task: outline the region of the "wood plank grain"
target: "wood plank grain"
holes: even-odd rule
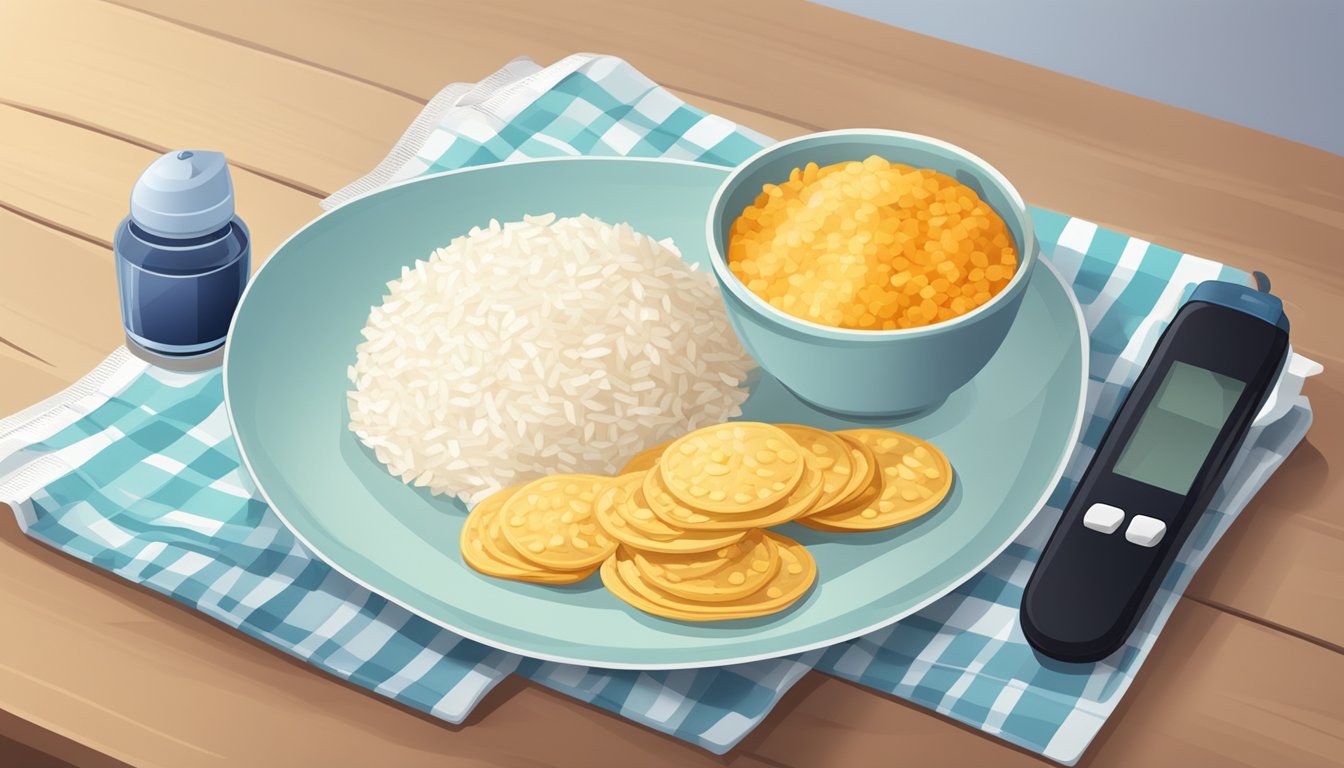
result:
[[[1183,601],[1126,698],[1079,765],[1088,768],[1116,766],[1344,766],[1344,667],[1337,654],[1190,601]],[[897,759],[919,765],[944,766],[1017,764],[1019,756],[1003,748],[993,754],[973,748],[968,738],[956,738],[960,727],[941,721],[932,728],[923,712],[900,700],[885,698],[833,678],[818,684],[785,715],[771,720],[743,747],[768,759],[803,765],[887,766]]]
[[[1003,768],[1054,766],[1053,762],[927,710],[814,671],[787,695],[770,718],[740,745],[739,749],[764,759],[799,766],[910,766],[960,768],[967,766],[991,766]]]
[[[1344,246],[1344,157],[1054,73],[796,0],[758,0],[736,3],[568,2],[545,14],[526,1],[421,3],[393,0],[372,7],[357,0],[278,2],[242,0],[228,4],[166,0],[113,0],[291,61],[304,62],[425,99],[452,80],[476,80],[520,53],[546,64],[577,50],[595,50],[626,57],[656,81],[797,127],[884,126],[925,133],[964,145],[1000,167],[1030,201],[1189,252],[1272,273],[1296,320],[1295,340],[1300,349],[1336,351],[1330,330],[1341,318],[1332,298],[1344,290],[1344,263],[1326,256]],[[696,40],[695,55],[687,55],[687,40]]]
[[[0,736],[0,754],[15,765],[22,765],[26,768],[71,768],[71,764],[58,758],[54,755],[10,738]]]
[[[206,147],[225,152],[236,166],[257,170],[311,192],[328,192],[369,170],[414,116],[421,105],[410,99],[312,67],[272,56],[94,0],[8,0],[0,30],[0,96],[8,102],[55,115],[71,117],[105,131],[163,148]]]
[[[70,384],[70,380],[63,378],[53,371],[40,368],[18,356],[7,354],[0,354],[0,412],[7,416],[24,409],[49,397]],[[2,348],[8,345],[0,344]]]
[[[1298,342],[1303,349],[1321,349],[1331,317],[1329,297],[1344,289],[1344,266],[1318,255],[1344,239],[1344,158],[1038,69],[806,4],[745,3],[717,9],[722,23],[708,26],[692,15],[644,4],[573,4],[555,20],[514,4],[380,4],[375,11],[358,3],[180,3],[163,0],[118,0],[183,24],[183,31],[206,30],[282,61],[342,72],[424,100],[451,79],[477,79],[521,51],[547,61],[587,47],[625,55],[662,82],[724,97],[710,108],[726,108],[742,120],[753,112],[773,114],[752,123],[761,130],[794,133],[806,126],[881,124],[921,130],[967,144],[1004,168],[1031,200],[1249,268],[1272,268],[1299,321]],[[684,56],[682,39],[705,39],[704,55]],[[730,44],[723,37],[743,28],[756,33]],[[124,32],[150,33],[126,19],[118,19]],[[840,87],[825,80],[839,73],[851,79]]]
[[[1320,640],[1337,650],[1344,646],[1344,559],[1344,522],[1340,512],[1343,495],[1341,465],[1344,460],[1344,356],[1316,353],[1328,373],[1309,382],[1306,391],[1312,402],[1314,423],[1305,440],[1268,483],[1219,544],[1195,578],[1187,593],[1212,605],[1252,615]]]
[[[168,736],[224,754],[253,763],[280,755],[306,758],[315,753],[337,764],[376,754],[382,763],[390,756],[412,764],[455,759],[465,764],[514,758],[518,761],[579,762],[592,757],[586,742],[617,745],[603,753],[637,760],[706,763],[704,754],[627,725],[613,717],[598,715],[565,699],[527,687],[503,691],[507,698],[501,703],[488,703],[478,722],[460,730],[404,714],[365,693],[323,679],[308,668],[151,595],[124,586],[104,574],[78,566],[21,538],[7,521],[0,522],[0,613],[32,629],[12,643],[0,632],[0,659],[22,670],[59,669],[67,654],[85,661],[55,683],[66,692],[53,693],[19,684],[7,676],[0,680],[0,709],[9,709],[12,700],[20,700],[27,721],[61,723],[69,733],[76,730],[115,755],[119,749],[137,764],[195,764],[188,749],[141,735],[139,731],[117,732],[122,723],[90,703],[126,713]],[[655,77],[687,89],[716,93],[745,115],[752,109],[777,112],[781,124],[795,119],[829,126],[831,117],[848,122],[848,112],[832,109],[837,99],[852,98],[856,93],[883,94],[879,107],[892,110],[902,87],[910,88],[918,98],[903,103],[930,111],[935,123],[943,100],[965,104],[948,106],[943,115],[977,118],[963,128],[980,134],[999,132],[1001,120],[1009,124],[1005,146],[1011,149],[1016,131],[1058,132],[1059,153],[1047,154],[1048,143],[1036,135],[1027,145],[1037,159],[1089,177],[1091,186],[1079,186],[1079,205],[1055,206],[1085,214],[1085,204],[1116,203],[1105,210],[1147,213],[1156,208],[1161,217],[1133,220],[1156,221],[1160,232],[1179,232],[1176,236],[1156,238],[1173,243],[1178,235],[1194,242],[1215,242],[1207,233],[1231,223],[1225,235],[1234,245],[1246,245],[1240,236],[1254,228],[1252,243],[1265,241],[1265,230],[1292,220],[1265,197],[1257,175],[1283,158],[1280,145],[1225,136],[1215,122],[1204,132],[1185,126],[1170,146],[1149,138],[1155,147],[1125,143],[1104,130],[1092,137],[1099,145],[1090,149],[1086,120],[1067,114],[1063,130],[1048,120],[1033,122],[1012,110],[979,100],[973,86],[994,89],[1022,73],[992,58],[966,81],[966,73],[943,89],[921,87],[918,82],[871,90],[836,88],[819,98],[814,87],[793,86],[782,74],[776,83],[770,69],[793,50],[787,46],[806,41],[811,33],[833,34],[835,30],[815,21],[819,9],[778,5],[780,17],[737,46],[736,59],[725,69],[686,60],[684,40],[692,37],[705,47],[719,46],[724,37],[718,25],[695,21],[708,15],[680,5],[681,20],[656,9],[631,7],[597,9],[578,7],[596,31],[572,30],[566,18],[551,24],[533,8],[481,3],[463,18],[441,19],[441,8],[421,6],[397,18],[396,6],[325,6],[295,28],[285,43],[296,50],[303,46],[298,38],[323,39],[325,14],[353,13],[377,34],[390,28],[393,33],[437,44],[437,48],[400,45],[386,48],[368,47],[359,56],[399,70],[415,71],[431,91],[448,80],[480,77],[517,52],[531,52],[544,60],[544,51],[564,45],[615,50],[612,46],[582,45],[583,40],[620,42],[626,55]],[[354,104],[338,116],[355,115],[376,123],[383,113],[365,112],[369,101],[362,94],[325,80],[333,73],[292,60],[279,69],[262,60],[266,53],[255,49],[245,55],[228,52],[236,46],[154,20],[136,19],[123,10],[99,11],[89,3],[63,0],[51,3],[8,4],[0,36],[0,98],[82,122],[148,147],[165,147],[208,140],[264,174],[314,190],[331,189],[361,173],[376,161],[415,111],[415,99],[405,99],[404,113],[356,140],[341,133],[328,146],[310,147],[314,117],[332,114],[306,98],[302,85],[319,82],[319,91],[347,95]],[[1318,683],[1339,691],[1339,670],[1329,662],[1299,652],[1302,643],[1223,614],[1211,627],[1245,627],[1274,641],[1236,644],[1235,652],[1221,654],[1216,666],[1196,665],[1207,671],[1205,678],[1186,679],[1187,684],[1211,687],[1214,701],[1157,688],[1158,693],[1144,693],[1143,680],[1108,734],[1100,753],[1153,759],[1165,753],[1147,744],[1146,720],[1136,720],[1128,708],[1150,706],[1153,697],[1169,697],[1213,711],[1217,723],[1240,723],[1231,715],[1222,715],[1229,703],[1218,698],[1231,691],[1243,697],[1231,700],[1233,716],[1259,705],[1291,712],[1284,704],[1291,691]],[[1193,210],[1195,223],[1189,224],[1191,210],[1168,209],[1144,186],[1167,175],[1162,161],[1169,156],[1182,161],[1170,167],[1184,174],[1187,159],[1194,163],[1202,185],[1213,189],[1211,200],[1218,204],[1224,195],[1244,195],[1237,188],[1250,179],[1268,215],[1243,221],[1239,218],[1251,209],[1242,203],[1233,216]],[[967,62],[958,49],[940,44],[928,46],[882,33],[885,37],[855,46],[856,50],[833,50],[827,60],[805,48],[799,58],[832,78],[857,68],[855,56],[873,56],[901,77],[902,56],[926,53],[950,59],[953,71]],[[1314,312],[1339,292],[1340,274],[1293,251],[1283,262],[1298,269],[1285,289],[1291,299],[1306,291],[1307,301],[1293,312]],[[0,407],[5,407],[14,392],[10,383],[48,395],[51,382],[67,380],[13,357],[0,356]],[[1302,203],[1309,218],[1323,209],[1336,210],[1338,184],[1332,184],[1328,162],[1319,173],[1300,175],[1301,195],[1285,195],[1284,200]],[[1251,169],[1229,162],[1230,172],[1201,158],[1207,151],[1185,151],[1182,146],[1199,138],[1217,146],[1232,142],[1233,150],[1218,150],[1227,158],[1245,150]],[[230,734],[257,733],[258,740],[234,739],[226,745],[220,733],[200,733],[208,720],[197,707],[203,698],[206,705],[224,708],[222,729]],[[1227,645],[1230,630],[1210,629],[1179,641],[1169,634],[1163,640],[1187,653],[1210,643]],[[1231,734],[1229,743],[1253,742],[1242,752],[1252,758],[1263,757],[1279,745],[1274,736],[1263,738],[1252,728]],[[205,73],[209,97],[186,96],[183,102],[163,103],[154,100]],[[907,710],[907,741],[916,740],[934,721],[921,711]],[[84,207],[63,205],[60,198],[24,204],[64,215],[69,220],[83,214]],[[1290,165],[1268,175],[1271,195],[1294,188],[1285,182],[1299,166]],[[479,45],[472,73],[446,63],[447,57]],[[489,32],[495,28],[518,29],[530,42],[501,45]],[[1189,738],[1225,739],[1223,732],[1197,720],[1186,733]],[[1284,665],[1283,658],[1305,656],[1316,665],[1310,677]],[[1033,170],[1029,165],[1023,172],[1039,185],[1061,177],[1060,169]],[[52,627],[64,627],[69,642],[50,648],[50,655],[41,655]],[[1051,92],[1025,73],[1027,96],[1046,103]],[[1247,667],[1252,667],[1253,685],[1245,689],[1217,687],[1219,681],[1242,679]],[[1158,135],[1167,118],[1145,113],[1140,130]],[[845,753],[846,732],[838,730],[825,734],[836,754]],[[62,144],[52,141],[37,148],[33,156],[42,161],[57,155]],[[124,195],[142,162],[120,179],[120,206],[106,206],[110,212],[124,205]],[[367,36],[363,27],[346,25],[344,43],[359,39],[362,47]],[[784,764],[800,766],[810,753],[802,747],[785,755]],[[974,739],[949,738],[946,762],[955,761],[961,744]],[[1338,731],[1338,723],[1308,711],[1307,722]],[[1320,492],[1323,501],[1338,500],[1338,485],[1327,480]],[[64,596],[32,589],[32,584],[47,587],[50,582],[70,591]],[[1010,752],[976,736],[975,743],[994,747],[989,763]],[[801,18],[805,35],[776,37],[777,29],[792,30]],[[1299,738],[1290,721],[1282,732],[1312,748],[1320,742]],[[655,39],[661,35],[682,39],[676,51]],[[89,218],[78,232],[108,232]],[[1035,113],[1054,120],[1066,111],[1052,107]],[[764,6],[753,5],[727,13],[762,14]],[[334,159],[321,157],[333,147],[347,165],[337,167]],[[688,74],[680,82],[664,76],[658,68]],[[243,22],[254,8],[231,3]],[[1259,690],[1268,678],[1284,681],[1284,687]],[[827,686],[843,684],[826,682],[798,702],[806,703]],[[144,675],[158,669],[159,654],[168,656],[163,674]],[[36,80],[11,87],[18,71]],[[1210,744],[1201,741],[1189,754],[1206,755]],[[628,22],[640,19],[661,23],[662,30]],[[113,657],[134,663],[107,665],[108,649],[114,649]],[[1068,184],[1050,192],[1074,200]],[[251,94],[259,90],[263,110],[250,105]],[[1296,230],[1285,237],[1289,245],[1303,241]],[[31,558],[41,566],[22,567],[11,564]],[[730,26],[736,18],[715,11],[711,12]],[[16,193],[51,188],[24,184]],[[1305,238],[1325,243],[1319,228]],[[1336,700],[1324,712],[1337,716],[1340,709]],[[784,51],[761,56],[760,45]],[[166,690],[181,696],[165,702],[160,694]],[[1328,339],[1325,330],[1309,335],[1308,339]],[[27,614],[10,609],[13,603],[26,605]],[[448,32],[462,44],[444,45]],[[289,96],[293,98],[278,110],[268,109]],[[854,695],[874,700],[873,695],[853,688]],[[625,20],[627,27],[608,26],[610,20]],[[302,742],[317,743],[308,751],[299,751]],[[1126,167],[1125,154],[1132,153],[1138,158]],[[884,743],[885,755],[902,754]],[[233,112],[216,110],[220,103],[235,108]],[[1324,321],[1313,315],[1309,321],[1316,328]],[[1271,609],[1282,599],[1268,594]],[[853,22],[836,22],[843,33]],[[722,51],[714,50],[710,59],[722,59]],[[76,168],[67,179],[82,179]],[[909,44],[884,49],[892,41]],[[803,102],[794,118],[793,102]],[[74,361],[74,353],[66,350],[64,359]],[[1112,113],[1099,107],[1102,120]],[[244,63],[235,67],[234,56],[240,56]],[[490,58],[498,47],[503,58]],[[180,65],[185,75],[169,71]],[[43,42],[50,50],[35,51]],[[402,21],[389,27],[388,18]],[[768,761],[775,752],[761,753]],[[1088,86],[1085,95],[1098,91]],[[1284,279],[1275,268],[1281,287]]]
[[[122,336],[110,250],[36,223],[5,210],[0,210],[0,274],[4,274],[0,295],[0,357],[33,370],[33,381],[41,381],[42,393],[28,402],[12,400],[24,376],[11,381],[15,389],[5,385],[0,409],[6,414],[21,409],[88,372],[120,342]],[[53,262],[60,263],[60,271],[83,276],[80,280],[53,280]]]
[[[536,9],[519,4],[486,8],[470,2],[437,3],[430,7],[390,6],[387,14],[353,2],[332,4],[311,0],[281,3],[247,1],[231,8],[197,0],[181,3],[159,0],[107,0],[111,4],[136,10],[262,52],[343,75],[424,102],[451,81],[478,82],[513,57],[528,54],[543,65],[581,49],[615,52],[608,47],[575,45],[537,33],[534,20],[516,26],[509,22]],[[817,124],[720,99],[714,93],[717,88],[694,90],[661,80],[678,95],[716,113],[744,123],[749,119],[755,128],[779,139],[820,128]],[[371,47],[347,45],[353,30],[375,42]],[[552,6],[564,13],[565,6],[580,14],[594,9],[572,3]],[[383,55],[409,42],[406,52],[415,59]],[[300,22],[316,34],[295,34],[292,25]],[[408,24],[405,20],[424,18],[428,25]],[[443,33],[448,35],[452,45],[444,45]],[[604,44],[621,42],[597,38]]]
[[[0,173],[0,204],[109,248],[116,228],[128,212],[130,189],[146,166],[174,144],[152,149],[47,116],[0,104]],[[253,239],[254,261],[261,261],[298,227],[319,215],[318,197],[235,166],[231,171],[236,191],[238,213],[247,223]],[[50,269],[49,279],[62,272],[60,263],[33,257],[34,264]],[[100,273],[113,276],[110,258]],[[8,94],[0,89],[0,99]]]
[[[757,0],[737,3],[566,2],[543,14],[525,0],[507,0],[483,5],[466,1],[427,4],[394,0],[372,7],[357,0],[278,2],[243,0],[227,5],[169,0],[115,0],[294,60],[305,61],[426,99],[450,79],[478,79],[513,56],[527,54],[544,63],[578,50],[596,50],[626,57],[657,81],[801,123],[831,127],[872,124],[922,131],[965,144],[1003,166],[1031,200],[1101,221],[1130,225],[1177,222],[1187,237],[1225,229],[1231,242],[1247,235],[1271,247],[1241,252],[1284,251],[1292,242],[1316,243],[1322,228],[1271,227],[1273,208],[1306,222],[1323,223],[1339,237],[1344,158],[1213,119],[800,1]],[[1240,198],[1239,211],[1256,214],[1246,221],[1209,203]],[[687,41],[695,41],[695,55],[687,55]]]
[[[575,3],[554,14],[540,14],[522,2],[422,4],[391,0],[373,9],[355,1],[277,3],[243,0],[228,5],[168,0],[113,1],[289,61],[303,62],[424,99],[452,79],[476,79],[521,52],[546,62],[583,48],[624,55],[656,80],[733,101],[729,116],[762,131],[795,134],[810,126],[887,125],[926,132],[970,146],[1003,168],[1033,202],[1075,213],[1163,244],[1271,273],[1293,320],[1297,349],[1324,358],[1344,357],[1344,343],[1333,330],[1344,320],[1344,260],[1328,257],[1344,248],[1344,158],[1028,66],[807,4],[768,2],[677,6],[642,3]],[[1344,644],[1344,613],[1324,609],[1344,596],[1344,539],[1327,512],[1344,504],[1344,483],[1320,472],[1319,490],[1306,505],[1289,482],[1277,482],[1246,513],[1255,525],[1239,523],[1230,541],[1249,544],[1219,548],[1212,573],[1238,573],[1235,579],[1200,578],[1191,594],[1312,635],[1336,646]],[[1335,366],[1307,389],[1327,398],[1344,387],[1344,371]],[[1320,419],[1311,439],[1343,448],[1344,432]],[[697,39],[697,56],[687,56],[684,42]],[[1323,527],[1335,535],[1306,535]]]
[[[25,768],[127,768],[125,763],[118,761],[70,739],[62,737],[4,711],[0,711],[0,734],[8,734],[0,737],[0,753],[7,761],[7,765]]]
[[[725,760],[521,682],[506,683],[483,704],[467,726],[455,727],[389,703],[386,699],[338,681],[185,608],[41,546],[21,535],[7,509],[0,505],[0,615],[5,616],[5,631],[0,633],[0,710],[136,766],[311,765],[479,766],[588,764],[599,753],[639,766],[761,766],[746,754]]]
[[[140,171],[158,155],[155,150],[10,106],[0,105],[0,210],[0,352],[0,356],[37,369],[37,374],[6,387],[5,395],[16,395],[23,386],[23,398],[7,409],[6,413],[42,398],[88,371],[122,341],[116,284],[109,240],[127,211],[129,188]],[[254,269],[289,234],[320,213],[317,197],[245,170],[234,169],[233,176],[238,196],[238,212],[249,225],[253,240]]]

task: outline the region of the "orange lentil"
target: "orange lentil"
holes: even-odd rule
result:
[[[729,232],[728,267],[752,292],[783,312],[823,325],[864,330],[918,327],[959,317],[988,301],[1005,287],[1017,269],[1017,253],[1004,221],[972,189],[941,173],[890,162],[876,155],[861,161],[843,162],[822,167],[814,163],[794,169],[785,183],[763,185],[761,194],[734,222]]]

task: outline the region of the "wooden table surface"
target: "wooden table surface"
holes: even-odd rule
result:
[[[475,81],[521,53],[545,64],[582,49],[617,54],[689,101],[777,137],[846,126],[882,126],[935,135],[968,147],[1001,168],[1031,201],[1174,247],[1269,273],[1289,307],[1297,349],[1325,364],[1327,372],[1307,384],[1317,421],[1307,438],[1227,535],[1191,586],[1128,695],[1082,760],[1082,765],[1340,765],[1344,759],[1344,531],[1340,516],[1344,454],[1344,159],[1264,134],[795,0],[576,3],[265,0],[0,0],[0,413],[11,413],[61,389],[93,367],[121,341],[110,241],[137,173],[159,153],[182,146],[223,150],[233,164],[240,213],[252,228],[256,262],[318,212],[317,200],[373,167],[430,96],[449,81]],[[196,613],[23,538],[10,516],[0,513],[0,760],[173,766],[254,765],[1049,765],[1042,759],[893,698],[813,672],[734,752],[720,758],[513,678],[504,684],[460,727],[445,725],[322,674]]]

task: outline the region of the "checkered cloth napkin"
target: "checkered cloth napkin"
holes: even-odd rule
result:
[[[985,570],[933,605],[884,630],[810,654],[727,667],[676,671],[609,671],[519,658],[457,636],[356,585],[307,552],[267,507],[243,469],[223,410],[220,372],[175,373],[152,367],[121,349],[67,391],[0,423],[0,500],[11,504],[25,533],[38,540],[171,597],[330,673],[454,723],[462,721],[493,685],[513,673],[721,754],[751,731],[800,677],[813,668],[904,698],[1063,763],[1075,761],[1114,709],[1199,564],[1240,511],[1303,436],[1311,420],[1310,405],[1293,390],[1278,418],[1254,429],[1231,472],[1127,646],[1106,661],[1084,665],[1045,664],[1025,644],[1016,618],[1021,592],[1036,558],[1097,443],[1161,330],[1194,284],[1205,279],[1247,280],[1246,274],[1047,211],[1032,210],[1043,253],[1074,287],[1092,337],[1086,429],[1059,488],[1031,527]],[[488,162],[564,154],[661,156],[732,165],[769,142],[767,138],[682,102],[618,59],[580,54],[545,69],[520,59],[478,85],[451,86],[433,100],[378,169],[326,201],[329,206],[397,179]],[[1289,372],[1309,376],[1313,364],[1295,357]]]

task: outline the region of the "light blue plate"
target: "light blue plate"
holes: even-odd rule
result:
[[[461,562],[457,537],[466,512],[460,503],[406,486],[387,472],[347,429],[346,372],[368,313],[403,267],[477,225],[551,211],[564,215],[590,214],[609,222],[629,221],[640,232],[674,239],[686,259],[708,268],[704,236],[708,204],[727,171],[714,166],[653,160],[571,158],[490,166],[426,177],[363,197],[317,219],[287,241],[259,271],[244,297],[226,348],[224,382],[229,413],[244,461],[276,513],[319,556],[352,579],[444,627],[492,646],[539,658],[604,667],[670,668],[719,665],[777,656],[834,643],[894,622],[949,591],[986,565],[1034,516],[1060,476],[1081,422],[1086,344],[1077,305],[1049,267],[1037,269],[1008,340],[980,375],[935,411],[888,425],[933,441],[948,454],[957,478],[949,498],[938,510],[911,524],[872,534],[825,534],[790,524],[781,530],[806,544],[818,562],[819,579],[810,593],[785,612],[758,619],[699,624],[658,619],[629,607],[604,590],[596,576],[570,588],[530,585],[483,577]],[[842,428],[852,425],[813,411],[766,376],[754,385],[744,418]]]

